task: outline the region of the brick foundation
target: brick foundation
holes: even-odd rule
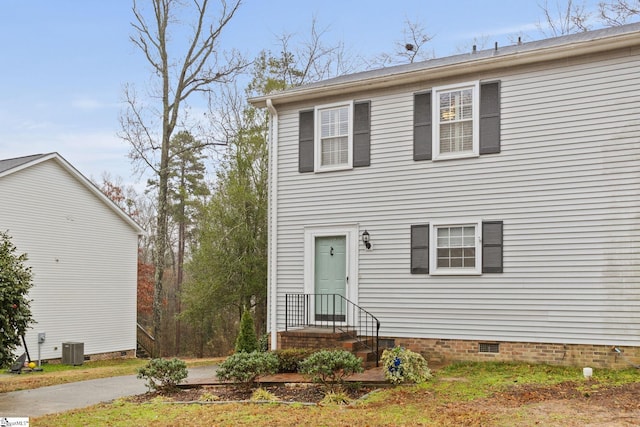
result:
[[[399,346],[404,347],[421,354],[429,361],[440,363],[456,361],[514,361],[569,366],[588,366],[598,368],[623,368],[640,364],[640,347],[628,347],[616,346],[622,353],[617,353],[611,345],[563,344],[515,342],[504,342],[436,339],[404,338],[385,338]],[[496,350],[494,345],[498,344],[498,352],[480,352],[480,343],[492,350]]]
[[[554,365],[620,369],[634,365],[640,365],[640,347],[615,346],[621,353],[616,352],[613,345],[564,344],[542,343],[435,339],[412,338],[380,337],[381,348],[395,345],[404,347],[423,355],[429,363],[439,364],[457,361],[489,361],[543,363]],[[305,331],[290,331],[278,333],[278,348],[333,348],[340,347],[340,337],[323,332],[313,333]],[[483,348],[486,352],[480,352],[481,343]]]

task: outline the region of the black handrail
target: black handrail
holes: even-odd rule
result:
[[[286,294],[285,303],[285,329],[306,327],[331,328],[333,332],[337,330],[345,332],[355,332],[355,339],[376,355],[376,366],[378,366],[379,350],[379,336],[380,322],[374,315],[339,294]]]

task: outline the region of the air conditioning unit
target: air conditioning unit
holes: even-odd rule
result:
[[[66,342],[62,344],[62,364],[71,365],[82,365],[84,360],[84,343],[80,342]]]

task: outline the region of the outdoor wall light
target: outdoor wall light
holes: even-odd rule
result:
[[[362,235],[362,240],[366,248],[367,249],[371,249],[370,236],[370,235],[367,230],[365,230]]]

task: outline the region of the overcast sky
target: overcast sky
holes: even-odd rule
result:
[[[137,178],[127,157],[128,145],[117,136],[122,105],[123,85],[129,83],[143,88],[150,78],[149,66],[130,41],[132,16],[130,0],[0,0],[0,159],[56,151],[86,176],[98,179],[105,172],[134,184]],[[369,58],[383,52],[393,52],[395,43],[401,41],[406,21],[420,22],[433,38],[428,47],[438,57],[454,54],[464,46],[472,46],[474,38],[485,39],[491,47],[496,40],[501,45],[509,44],[513,37],[522,33],[528,41],[543,38],[537,27],[542,19],[541,0],[460,0],[456,1],[410,0],[325,0],[318,2],[303,0],[246,0],[225,31],[221,40],[225,49],[236,48],[250,58],[263,49],[277,49],[277,36],[287,33],[307,36],[314,16],[319,27],[328,29],[324,38],[328,44],[341,40],[349,54]],[[586,4],[594,10],[597,0],[588,0]]]

